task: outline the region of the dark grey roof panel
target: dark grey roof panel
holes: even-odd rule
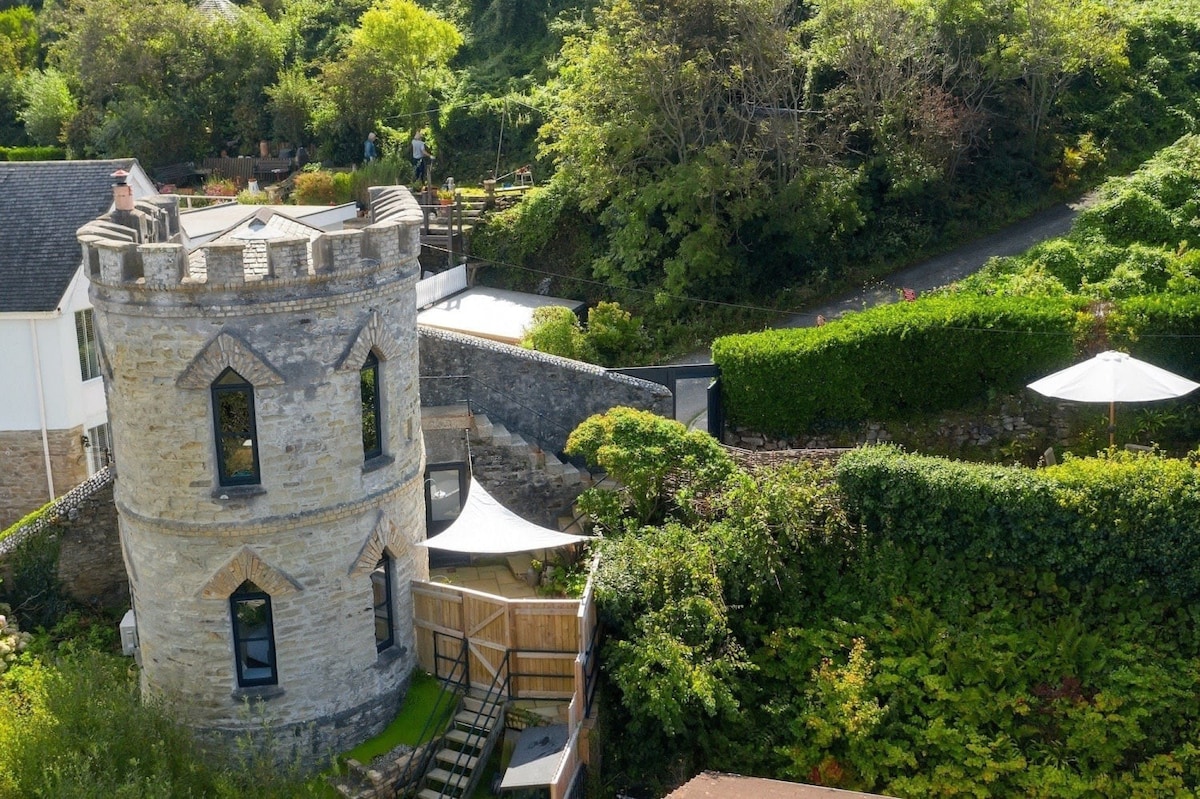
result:
[[[52,311],[57,308],[81,261],[81,249],[75,235],[78,228],[106,212],[112,204],[112,173],[118,169],[131,170],[136,161],[132,159],[93,161],[0,162],[0,312]]]

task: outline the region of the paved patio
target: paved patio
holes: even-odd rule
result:
[[[506,563],[494,563],[482,562],[467,566],[447,567],[430,570],[430,581],[434,583],[444,583],[463,587],[511,599],[535,599],[540,598],[534,589],[523,579],[518,579]]]

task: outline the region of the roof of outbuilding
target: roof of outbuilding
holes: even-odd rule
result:
[[[136,159],[93,161],[0,162],[0,313],[50,311],[57,308],[82,259],[80,246],[76,238],[78,228],[105,213],[112,204],[112,173],[118,169],[131,170],[136,163]]]
[[[882,795],[862,793],[819,786],[715,772],[703,772],[668,795],[665,799],[891,799]]]

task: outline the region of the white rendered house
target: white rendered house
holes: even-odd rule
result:
[[[0,530],[72,488],[107,463],[109,440],[105,399],[87,281],[82,272],[82,255],[75,230],[113,207],[113,172],[128,172],[124,180],[136,199],[155,193],[154,183],[134,159],[98,161],[0,162],[0,374],[0,464]]]

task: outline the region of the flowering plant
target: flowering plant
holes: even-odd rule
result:
[[[20,631],[14,619],[9,618],[10,608],[6,605],[0,603],[0,675],[17,659],[18,654],[26,649],[31,639],[30,633]]]

